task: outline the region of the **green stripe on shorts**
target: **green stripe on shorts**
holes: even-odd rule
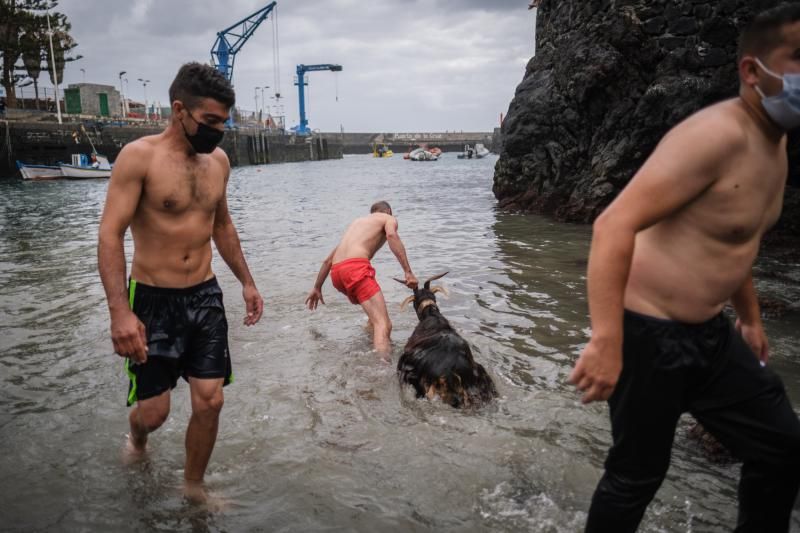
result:
[[[129,305],[131,309],[133,309],[134,303],[134,298],[136,285],[137,283],[135,279],[130,279],[129,292]]]
[[[130,358],[125,358],[125,370],[130,380],[130,388],[127,400],[127,405],[130,406],[134,404],[137,400],[137,390],[136,375],[130,370]],[[134,303],[136,284],[137,283],[135,279],[130,279],[129,290],[129,305],[131,309],[133,309]]]
[[[130,380],[130,387],[129,394],[127,400],[127,405],[130,406],[134,404],[138,400],[137,395],[137,379],[135,374],[131,371],[130,366],[130,359],[126,357],[125,362],[125,370]]]

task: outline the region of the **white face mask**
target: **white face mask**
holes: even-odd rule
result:
[[[784,130],[787,131],[800,127],[800,73],[796,74],[792,74],[786,73],[782,76],[772,71],[766,67],[760,59],[756,58],[757,64],[769,75],[782,80],[783,84],[783,89],[781,93],[773,96],[766,96],[756,84],[755,89],[760,96],[763,107],[772,120],[780,127]]]

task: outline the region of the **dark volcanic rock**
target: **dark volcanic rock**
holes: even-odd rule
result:
[[[626,184],[669,128],[700,108],[738,93],[738,80],[735,62],[736,40],[741,27],[758,12],[781,3],[777,0],[622,0],[542,0],[538,13],[537,54],[529,63],[502,126],[504,145],[495,169],[493,190],[501,207],[548,214],[565,221],[591,222]],[[800,236],[800,209],[787,205],[778,233]],[[793,185],[800,186],[800,135],[791,139],[790,153]]]

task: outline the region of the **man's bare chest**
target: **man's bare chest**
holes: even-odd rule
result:
[[[223,195],[224,189],[224,177],[219,166],[208,158],[197,161],[189,161],[165,157],[155,161],[148,172],[143,193],[143,200],[150,208],[176,214],[189,210],[214,211]]]
[[[754,237],[759,236],[776,222],[780,216],[786,179],[786,161],[780,157],[773,159],[761,154],[751,154],[749,158],[744,158],[738,165],[734,165],[688,208],[692,217],[712,234],[722,240],[732,242],[746,241]]]

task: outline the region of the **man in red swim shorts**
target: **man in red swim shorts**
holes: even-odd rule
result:
[[[376,351],[385,359],[389,359],[391,325],[383,294],[375,278],[375,272],[369,261],[386,242],[404,270],[406,285],[410,288],[417,288],[418,281],[412,272],[406,256],[405,248],[397,232],[398,224],[389,204],[383,200],[372,205],[369,216],[359,218],[350,224],[339,243],[324,261],[320,269],[313,289],[309,292],[306,303],[310,310],[316,309],[319,302],[325,303],[321,293],[322,286],[329,273],[334,287],[348,297],[351,303],[361,305],[369,319],[369,324],[373,330],[373,341]]]

